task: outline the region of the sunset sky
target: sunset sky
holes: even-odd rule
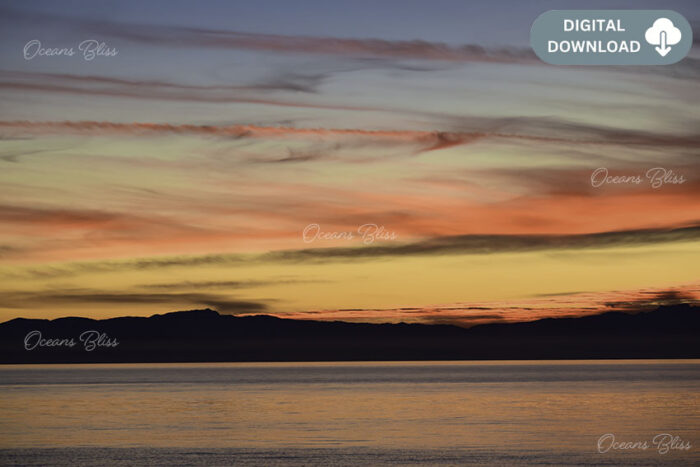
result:
[[[615,8],[673,9],[686,17],[696,30],[691,54],[676,65],[649,67],[558,67],[541,63],[528,46],[531,22],[547,9],[580,8],[580,2],[435,1],[284,2],[213,2],[198,10],[189,2],[0,2],[0,319],[143,315],[206,307],[237,315],[266,313],[285,317],[375,322],[481,323],[643,308],[700,299],[700,5],[697,1],[617,2]],[[34,39],[47,48],[75,48],[76,55],[24,58],[23,48]],[[118,54],[85,61],[77,46],[86,39],[105,43]],[[641,177],[641,183],[593,185],[592,174],[605,168],[610,176]],[[645,174],[654,167],[672,171],[677,182],[654,187]],[[368,224],[383,228],[383,238],[362,238],[357,229]],[[605,8],[610,2],[587,2],[586,8]]]

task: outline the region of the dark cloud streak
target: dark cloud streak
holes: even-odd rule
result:
[[[248,125],[201,125],[134,122],[128,123],[89,121],[57,121],[41,122],[19,121],[0,121],[0,127],[21,135],[60,134],[98,135],[121,134],[152,136],[178,134],[240,139],[249,138],[263,139],[288,137],[332,140],[345,139],[343,145],[351,141],[379,144],[411,144],[420,146],[419,152],[432,151],[477,142],[487,138],[524,142],[581,145],[607,145],[690,149],[695,151],[700,145],[700,132],[695,131],[687,134],[658,133],[576,123],[567,121],[527,117],[501,119],[474,117],[453,120],[451,125],[456,131],[378,130],[369,130],[338,128],[271,127]]]
[[[470,235],[439,237],[406,244],[390,244],[348,248],[325,248],[273,251],[262,254],[214,254],[210,255],[144,259],[129,261],[111,261],[76,263],[60,266],[27,269],[14,274],[21,277],[52,278],[80,274],[135,270],[151,270],[172,267],[223,266],[275,263],[301,263],[318,264],[334,262],[367,261],[393,257],[402,257],[436,255],[483,255],[500,253],[600,249],[696,241],[700,240],[700,223],[689,226],[674,228],[617,231],[587,234],[561,235]]]
[[[175,306],[182,304],[189,306],[205,306],[214,308],[221,312],[232,314],[240,313],[263,312],[268,309],[268,304],[258,301],[235,300],[219,294],[187,293],[129,293],[109,292],[86,290],[72,290],[74,291],[51,292],[3,292],[4,307],[13,308],[27,308],[35,306],[50,306],[59,303],[65,303],[77,305],[83,304],[124,305],[171,304]]]
[[[130,80],[91,75],[79,75],[32,72],[0,71],[0,88],[16,92],[31,91],[83,95],[174,101],[185,101],[215,103],[241,103],[304,108],[355,111],[380,111],[384,109],[358,106],[324,104],[282,99],[267,95],[269,91],[291,91],[309,93],[315,93],[317,84],[323,79],[317,75],[305,77],[298,75],[291,77],[283,75],[269,82],[263,82],[252,85],[219,85],[199,86],[161,81],[148,81]]]

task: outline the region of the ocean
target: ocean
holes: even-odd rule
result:
[[[590,361],[400,362],[260,363],[129,364],[81,365],[0,365],[0,465],[259,465],[264,466],[353,465],[700,465],[700,360]]]

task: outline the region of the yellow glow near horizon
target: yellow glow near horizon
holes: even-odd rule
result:
[[[0,309],[0,319],[5,320],[20,316],[36,318],[54,318],[69,314],[101,318],[128,315],[144,315],[208,306],[186,294],[210,294],[226,300],[260,303],[267,306],[265,312],[282,313],[315,310],[427,307],[453,303],[509,302],[516,304],[534,296],[580,291],[605,295],[608,291],[666,287],[698,281],[696,265],[700,262],[700,242],[679,243],[603,249],[559,250],[481,255],[447,255],[395,257],[390,256],[342,262],[332,261],[317,263],[274,261],[244,262],[235,265],[177,266],[140,270],[136,267],[113,272],[86,272],[52,278],[12,278],[12,274],[21,275],[23,268],[3,268],[2,273],[7,277],[1,288],[10,298],[11,306]],[[18,291],[28,294],[24,304],[12,299]],[[161,298],[151,302],[139,297],[154,294]],[[104,299],[104,294],[114,294],[114,299]],[[55,298],[42,300],[44,294]],[[67,296],[55,297],[58,291]]]

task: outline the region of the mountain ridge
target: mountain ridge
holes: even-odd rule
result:
[[[0,363],[163,362],[192,361],[423,360],[611,358],[699,358],[700,307],[683,304],[661,306],[654,310],[633,312],[613,311],[581,317],[547,318],[533,321],[512,323],[490,323],[464,328],[449,324],[389,323],[377,324],[285,319],[264,314],[241,317],[223,314],[209,308],[156,314],[147,317],[127,316],[98,320],[81,317],[60,317],[52,320],[17,318],[0,324]],[[38,342],[37,331],[43,340],[73,340],[74,345],[37,345],[29,351],[26,347],[26,339],[30,332],[36,332],[31,339]],[[116,341],[114,346],[97,346],[88,352],[80,336],[87,331],[93,331],[92,337],[105,335],[102,343]]]

